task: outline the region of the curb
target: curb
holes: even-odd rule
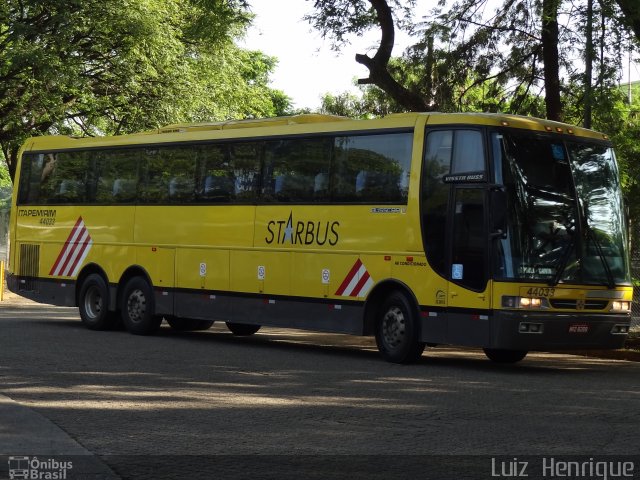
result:
[[[13,458],[29,459],[35,462],[45,462],[53,460],[60,463],[66,462],[72,464],[73,478],[82,478],[100,480],[115,480],[120,478],[105,464],[97,457],[74,440],[54,423],[35,411],[12,400],[6,396],[0,395],[0,474],[8,473]]]

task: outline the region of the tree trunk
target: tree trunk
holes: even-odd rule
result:
[[[392,12],[386,0],[369,0],[375,10],[382,34],[380,45],[376,53],[372,58],[366,55],[356,54],[355,60],[369,69],[369,78],[357,80],[359,84],[374,84],[384,91],[399,104],[410,111],[428,111],[430,108],[423,97],[398,83],[389,73],[388,66],[394,44],[395,32]]]
[[[560,92],[558,46],[559,29],[557,19],[559,6],[561,0],[543,0],[542,37],[545,90],[545,101],[547,116],[549,120],[562,121],[562,108]]]
[[[594,53],[593,46],[593,0],[587,0],[586,35],[585,58],[585,76],[584,80],[585,84],[584,109],[584,117],[583,126],[590,129],[592,122],[592,99],[593,95],[592,90],[592,77]]]
[[[637,0],[616,0],[616,2],[621,9],[624,17],[623,22],[630,27],[639,43],[640,41],[640,2]]]

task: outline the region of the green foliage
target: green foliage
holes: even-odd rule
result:
[[[285,95],[268,87],[268,78],[276,60],[260,53],[244,51],[233,44],[233,39],[244,31],[251,19],[245,0],[9,0],[0,7],[0,144],[12,171],[19,145],[29,136],[51,133],[92,135],[125,133],[181,121],[212,120],[276,115],[287,109],[289,101]]]

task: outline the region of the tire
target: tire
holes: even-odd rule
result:
[[[175,317],[173,318],[166,318],[167,322],[171,327],[173,329],[177,331],[200,331],[209,329],[214,323],[214,321],[180,318]]]
[[[379,351],[385,360],[394,363],[411,363],[417,361],[421,356],[426,344],[419,340],[419,319],[416,308],[411,300],[403,292],[397,291],[391,293],[378,309],[376,321],[376,343]]]
[[[487,357],[494,362],[498,363],[509,364],[516,363],[524,359],[529,351],[523,350],[493,349],[489,348],[484,348],[484,352]]]
[[[234,335],[239,336],[248,336],[252,335],[258,331],[262,327],[259,325],[247,324],[230,322],[226,322],[227,327]]]
[[[163,318],[155,315],[154,295],[151,287],[147,281],[141,277],[132,277],[124,286],[121,302],[121,316],[125,327],[130,333],[138,335],[149,335],[154,333],[158,330]]]
[[[115,327],[117,322],[115,321],[113,313],[108,311],[109,299],[109,291],[107,283],[101,275],[97,274],[90,274],[84,280],[81,286],[78,297],[78,303],[79,313],[82,321],[86,327],[92,330],[107,330]]]

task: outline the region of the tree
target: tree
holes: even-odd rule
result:
[[[344,42],[347,36],[351,34],[359,34],[375,25],[381,29],[381,40],[376,53],[372,58],[365,54],[357,54],[355,60],[369,69],[369,77],[357,80],[360,85],[375,85],[384,91],[395,101],[402,105],[407,109],[415,111],[423,111],[431,109],[423,96],[398,82],[390,72],[388,68],[395,40],[395,21],[403,22],[398,18],[394,19],[394,14],[389,2],[385,0],[314,0],[315,13],[306,17],[324,35],[335,39],[337,43]],[[391,4],[400,12],[408,13],[416,0],[410,0],[403,3],[399,0],[390,0]]]
[[[635,0],[616,0],[616,2],[623,14],[622,20],[633,32],[637,40],[640,41],[640,4]]]
[[[0,6],[0,144],[13,178],[18,149],[26,137],[48,133],[113,134],[129,132],[183,120],[218,119],[279,113],[289,104],[284,94],[267,88],[267,78],[276,61],[259,53],[243,51],[233,44],[233,38],[241,33],[251,20],[245,0],[8,0]]]
[[[397,0],[315,0],[315,14],[307,17],[323,34],[333,39],[337,46],[346,41],[346,35],[362,33],[363,29],[377,27],[381,32],[381,44],[375,56],[357,55],[356,61],[365,64],[373,74],[358,83],[375,84],[406,110],[460,110],[469,106],[466,96],[482,87],[490,100],[487,105],[498,110],[524,114],[540,114],[554,120],[565,119],[566,101],[575,101],[570,109],[579,116],[568,121],[589,120],[588,106],[594,103],[597,86],[602,91],[615,74],[620,61],[621,15],[615,3],[621,7],[626,23],[633,26],[640,16],[637,0],[598,0],[599,10],[593,11],[602,19],[598,39],[592,39],[600,48],[600,58],[590,57],[597,75],[594,79],[575,58],[587,58],[586,52],[592,48],[585,44],[584,36],[593,37],[586,31],[592,22],[584,0],[505,0],[490,14],[491,3],[486,0],[460,0],[452,4],[442,1],[423,25],[421,32],[409,23],[412,1],[403,5]],[[402,69],[394,68],[390,52],[390,42],[393,37],[395,27],[409,29],[419,41],[402,55]],[[560,24],[559,19],[566,5],[575,17],[568,25]],[[545,112],[530,111],[539,107],[534,97],[541,97],[545,104]],[[583,96],[580,100],[574,95],[566,95],[569,87]],[[587,104],[587,112],[580,111],[574,106]],[[391,77],[394,83],[384,80],[385,76]],[[401,75],[409,72],[408,78]]]

